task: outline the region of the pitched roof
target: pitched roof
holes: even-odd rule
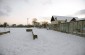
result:
[[[85,20],[85,18],[79,18],[79,20]]]
[[[76,21],[76,19],[74,18],[70,21]]]
[[[51,21],[55,21],[54,17],[52,15]]]
[[[77,20],[78,20],[78,17],[73,17],[65,16],[51,16],[56,20],[67,20],[67,22],[69,22],[74,18]]]

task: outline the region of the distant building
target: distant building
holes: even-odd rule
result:
[[[82,18],[78,19],[78,17],[74,17],[60,16],[52,16],[51,19],[51,24],[49,24],[49,28],[55,30],[67,33],[76,34],[82,36],[84,36],[85,38],[85,18]]]
[[[52,16],[51,19],[51,24],[56,24],[63,23],[67,22],[74,21],[78,20],[78,17],[73,17],[61,16]]]
[[[51,19],[51,26],[50,27],[55,30],[59,30],[60,28],[60,24],[63,23],[72,22],[78,20],[78,17],[73,17],[61,16],[52,16]],[[63,27],[62,26],[62,28],[63,28]]]
[[[72,22],[78,21],[74,18],[73,18],[69,21]]]

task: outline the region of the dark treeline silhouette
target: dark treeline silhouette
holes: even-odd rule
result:
[[[45,21],[38,22],[36,18],[35,17],[32,21],[32,23],[34,27],[43,28],[47,28],[48,23],[49,22]]]
[[[41,23],[36,21],[36,19],[34,19],[32,23],[34,24],[30,25],[32,24],[25,25],[21,24],[16,25],[18,24],[14,24],[10,25],[6,22],[5,22],[2,24],[0,24],[0,27],[7,27],[5,28],[11,27],[15,28],[18,27],[22,27],[20,28],[24,27],[28,27],[28,28],[32,27],[45,28],[47,27],[48,23],[49,22],[43,21],[41,25]]]
[[[33,27],[33,25],[25,25],[21,24],[15,25],[17,24],[13,24],[9,26],[12,27]]]
[[[0,27],[6,27],[10,25],[6,22],[2,23],[4,24],[0,24]]]
[[[18,24],[19,25],[15,24],[10,25],[6,22],[2,23],[4,24],[0,24],[0,27],[33,27],[33,25],[29,25],[31,24],[28,25]]]

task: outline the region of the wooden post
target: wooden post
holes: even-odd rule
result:
[[[34,34],[32,30],[33,39],[34,41],[37,37],[38,39],[37,35]]]
[[[83,35],[83,19],[82,21],[82,37]]]

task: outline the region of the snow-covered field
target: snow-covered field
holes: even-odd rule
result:
[[[0,55],[85,55],[85,38],[83,37],[81,37],[74,35],[63,33],[51,30],[42,29],[32,28],[34,32],[34,33],[38,35],[38,39],[34,40],[33,41],[32,34],[31,32],[26,32],[26,28],[11,28],[10,31],[11,29],[11,33],[6,34],[2,35],[0,35]],[[4,31],[3,28],[0,28],[0,31]]]

